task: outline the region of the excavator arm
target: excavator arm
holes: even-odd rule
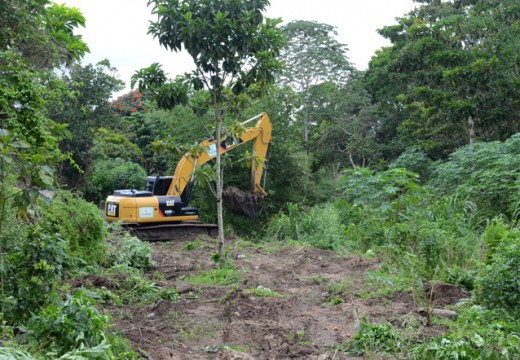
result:
[[[251,141],[253,142],[253,151],[252,172],[251,176],[252,186],[251,193],[255,195],[264,196],[267,194],[262,186],[261,182],[265,164],[264,163],[267,159],[271,137],[272,127],[267,113],[262,113],[242,123],[243,126],[257,120],[255,127],[247,127],[239,138],[231,141],[224,140],[220,145],[220,150],[222,154],[230,151],[239,146]],[[201,166],[216,157],[216,142],[213,140],[205,140],[199,144],[203,151],[199,154],[186,153],[179,162],[175,170],[171,184],[167,192],[167,196],[180,196],[192,180],[196,168]]]

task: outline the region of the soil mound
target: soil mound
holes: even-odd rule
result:
[[[439,283],[433,284],[429,283],[426,287],[425,295],[428,300],[431,295],[432,304],[436,307],[442,307],[455,304],[461,300],[470,296],[468,292],[462,289],[455,285],[443,283]]]

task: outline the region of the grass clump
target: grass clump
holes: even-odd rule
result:
[[[230,286],[237,285],[240,281],[240,276],[235,267],[233,266],[228,266],[221,269],[212,269],[203,271],[197,275],[192,276],[188,277],[184,280],[190,283],[200,285],[223,286]]]
[[[285,297],[286,295],[279,293],[274,291],[269,288],[261,286],[258,286],[258,287],[250,289],[244,289],[242,293],[247,294],[253,295],[256,297],[267,297],[276,298]]]

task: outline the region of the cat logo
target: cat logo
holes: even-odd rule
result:
[[[107,216],[109,216],[116,217],[117,211],[117,207],[118,205],[114,203],[108,203],[107,208]]]
[[[166,206],[170,207],[173,206],[174,206],[175,202],[174,200],[166,200]]]

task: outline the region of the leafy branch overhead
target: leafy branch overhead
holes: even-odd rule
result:
[[[153,14],[158,16],[158,20],[150,24],[149,33],[159,40],[160,44],[171,51],[179,52],[184,48],[193,58],[197,69],[187,76],[195,90],[214,89],[219,95],[225,85],[230,85],[236,95],[255,83],[271,83],[274,79],[274,73],[282,66],[277,56],[284,42],[284,38],[277,27],[280,21],[262,17],[262,13],[270,2],[264,0],[248,2],[232,0],[212,2],[153,0],[148,3],[153,5]]]

